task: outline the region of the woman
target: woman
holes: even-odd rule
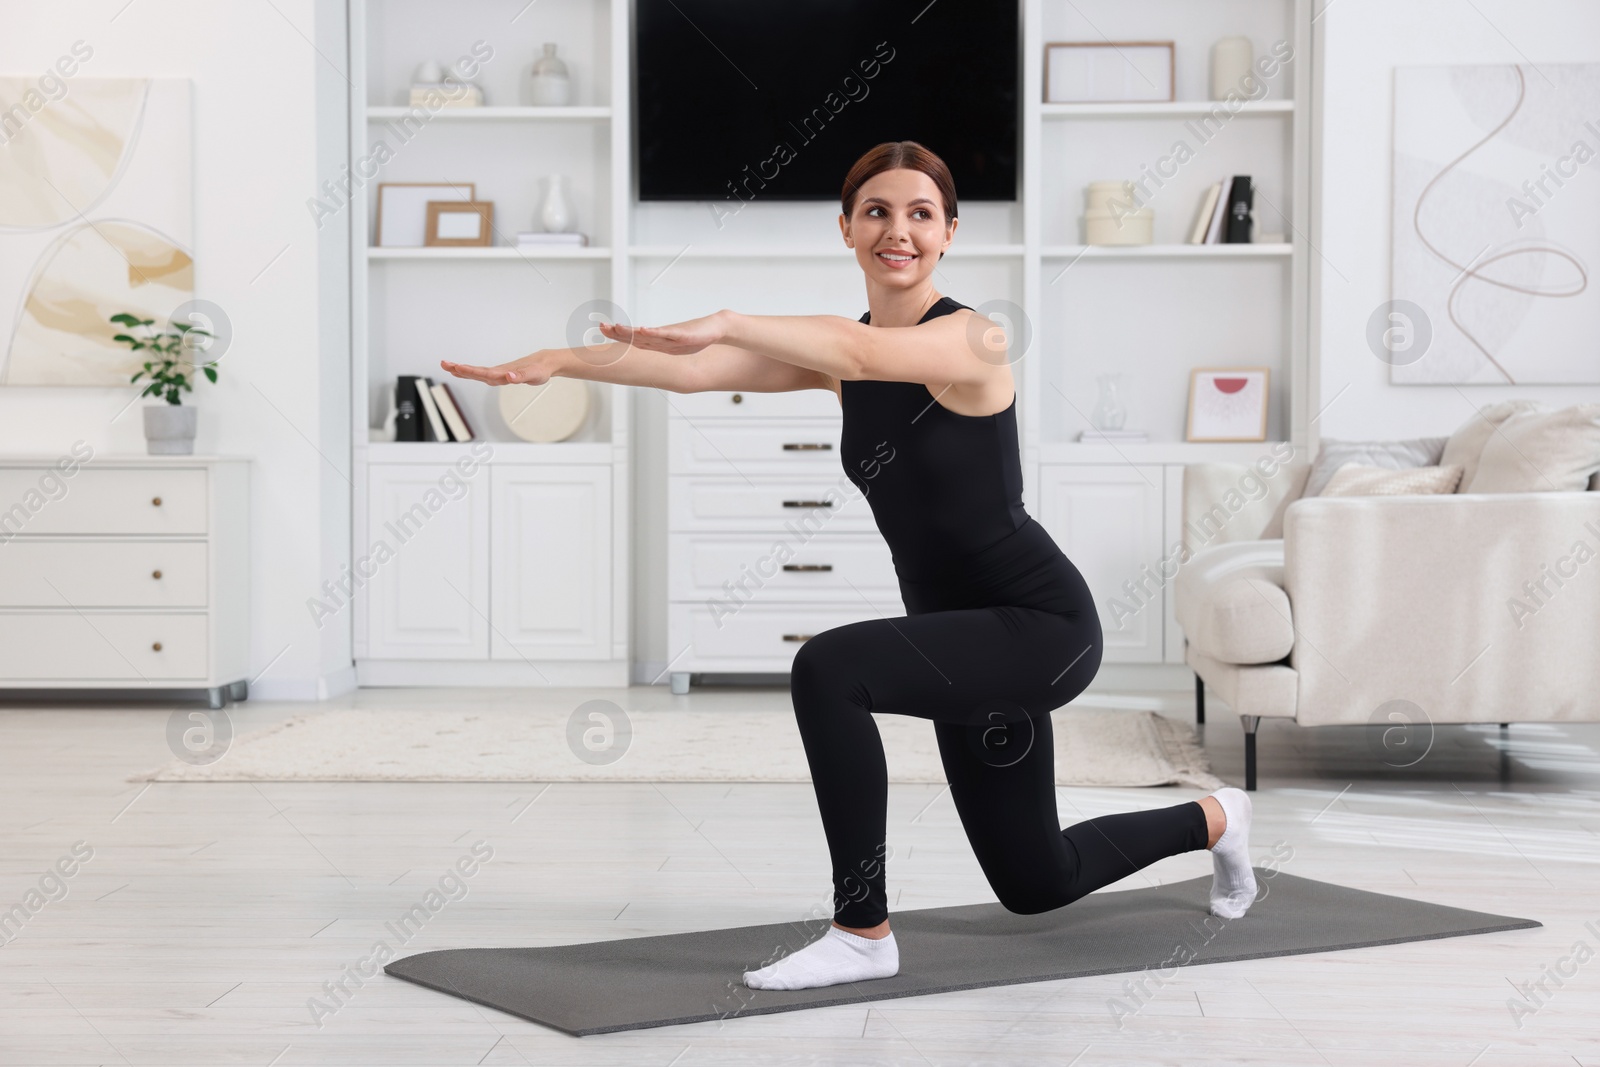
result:
[[[440,361],[446,372],[494,384],[545,382],[554,374],[685,392],[712,390],[774,391],[825,388],[838,394],[843,411],[841,457],[848,477],[862,490],[892,553],[907,616],[858,621],[819,633],[800,647],[791,667],[791,695],[831,855],[835,921],[823,938],[743,978],[750,988],[804,988],[892,976],[898,972],[898,951],[889,927],[885,885],[887,770],[873,711],[931,719],[954,803],[984,874],[1006,909],[1026,914],[1055,909],[1167,856],[1208,847],[1215,857],[1211,912],[1236,919],[1253,903],[1257,886],[1247,856],[1250,798],[1237,788],[1158,810],[1098,817],[1061,830],[1057,815],[1050,712],[1084,691],[1101,664],[1102,634],[1091,594],[1080,573],[1023,507],[1012,368],[997,324],[935,291],[931,275],[958,227],[955,187],[945,163],[915,141],[881,143],[855,163],[842,186],[840,228],[865,276],[869,312],[858,321],[835,316],[753,316],[727,311],[661,328],[600,327],[611,346],[548,350],[491,369]]]

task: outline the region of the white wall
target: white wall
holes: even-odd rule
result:
[[[1322,51],[1319,57],[1322,139],[1313,179],[1320,188],[1320,221],[1314,237],[1322,319],[1313,339],[1320,348],[1321,369],[1318,432],[1322,438],[1377,439],[1448,434],[1473,415],[1475,407],[1510,397],[1534,397],[1553,407],[1600,400],[1600,386],[1389,385],[1387,365],[1375,358],[1365,340],[1367,322],[1376,307],[1390,299],[1391,177],[1394,67],[1413,65],[1600,62],[1600,4],[1582,0],[1320,0]],[[1600,340],[1586,339],[1600,361]]]
[[[344,154],[344,4],[335,0],[226,0],[110,0],[40,3],[29,0],[0,0],[0,73],[36,77],[81,38],[94,52],[74,77],[187,77],[193,82],[196,295],[223,307],[235,332],[216,386],[201,381],[187,400],[201,409],[197,452],[252,456],[252,671],[254,696],[314,699],[351,684],[349,619],[342,616],[318,630],[304,603],[349,555],[348,276],[336,223],[318,231],[304,201],[336,166],[319,162],[319,148]],[[144,452],[141,418],[130,388],[0,388],[0,453],[61,454],[81,437],[99,454]]]

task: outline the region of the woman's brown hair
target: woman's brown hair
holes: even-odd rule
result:
[[[841,196],[842,211],[847,218],[851,216],[861,186],[877,174],[894,169],[911,169],[925,174],[933,181],[943,201],[946,227],[957,217],[957,203],[955,185],[949,169],[940,157],[918,142],[906,140],[880,143],[862,155],[852,166],[845,179]]]

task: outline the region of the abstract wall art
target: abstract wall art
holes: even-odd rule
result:
[[[194,295],[191,84],[187,79],[75,78],[65,83],[60,97],[40,100],[33,78],[0,78],[0,359],[0,385],[125,385],[143,361],[111,337],[121,329],[108,322],[111,315],[127,311],[163,323]]]
[[[1419,356],[1390,363],[1391,383],[1528,384],[1600,384],[1600,281],[1595,272],[1600,263],[1600,64],[1526,64],[1408,67],[1395,69],[1391,298],[1419,306],[1427,321],[1404,324],[1429,340]]]

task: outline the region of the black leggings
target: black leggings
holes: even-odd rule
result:
[[[860,621],[820,632],[802,645],[793,662],[790,688],[830,852],[834,890],[834,920],[844,927],[871,928],[888,918],[885,877],[887,777],[884,749],[871,712],[906,714],[932,720],[952,798],[978,862],[1002,905],[1012,912],[1031,914],[1058,908],[1168,856],[1207,847],[1206,813],[1195,801],[1149,811],[1100,816],[1062,830],[1057,814],[1051,712],[1082,692],[1098,671],[1102,648],[1100,627],[1092,609],[1067,615],[1027,607],[990,606]]]

